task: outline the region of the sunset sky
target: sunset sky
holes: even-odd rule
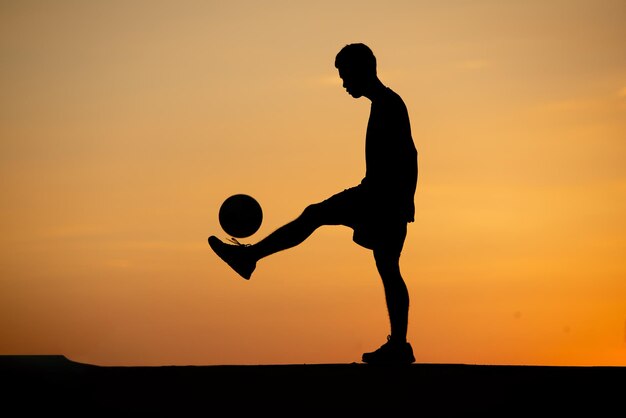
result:
[[[335,54],[347,43],[364,42],[376,53],[380,80],[401,95],[408,107],[419,158],[416,221],[410,225],[401,265],[411,299],[408,337],[418,363],[561,365],[626,365],[626,2],[621,0],[336,1],[0,1],[0,354],[62,354],[75,361],[104,365],[173,365],[351,363],[386,341],[389,328],[382,287],[371,252],[354,244],[346,227],[323,227],[298,247],[261,261],[250,281],[244,281],[210,251],[207,236],[227,237],[218,224],[219,204],[230,195],[244,192],[257,198],[264,210],[263,226],[243,243],[255,242],[301,213],[304,207],[360,182],[364,174],[364,138],[370,103],[366,98],[355,100],[344,91],[334,65]]]

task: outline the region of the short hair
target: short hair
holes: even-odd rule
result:
[[[371,75],[376,75],[376,59],[371,49],[366,45],[362,43],[352,43],[343,47],[336,56],[335,61],[335,67],[338,69],[349,68],[355,71]]]

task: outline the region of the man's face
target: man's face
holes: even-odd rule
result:
[[[339,68],[339,75],[343,82],[343,86],[348,93],[355,98],[359,98],[362,97],[364,90],[364,85],[365,83],[363,77],[348,68]]]

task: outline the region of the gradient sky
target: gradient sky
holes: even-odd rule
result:
[[[226,238],[216,219],[220,203],[232,193],[249,193],[261,202],[265,216],[260,232],[242,242],[254,242],[299,214],[304,207],[358,183],[364,175],[364,138],[370,101],[347,96],[334,67],[334,55],[348,42],[365,42],[377,54],[380,79],[403,97],[409,109],[420,165],[416,221],[411,223],[401,265],[411,296],[409,336],[419,363],[574,365],[626,365],[626,2],[620,0],[488,1],[36,1],[0,1],[0,354],[63,354],[73,360],[104,365],[268,364],[353,362],[386,341],[388,322],[381,284],[370,252],[352,243],[349,228],[323,227],[301,246],[261,261],[251,281],[242,280],[211,252],[205,239],[213,234]]]

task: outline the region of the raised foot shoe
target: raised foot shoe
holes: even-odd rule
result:
[[[387,337],[388,341],[375,351],[363,354],[362,361],[365,363],[376,365],[407,365],[415,362],[415,359],[411,345],[407,342],[395,342],[390,339],[390,337]]]
[[[244,279],[249,280],[256,267],[256,261],[250,257],[246,250],[246,246],[240,244],[238,245],[226,244],[213,235],[207,240],[210,246],[216,254]]]

